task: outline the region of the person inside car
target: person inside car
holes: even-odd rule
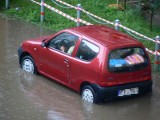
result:
[[[71,55],[74,49],[76,42],[77,41],[73,41],[73,43],[69,49],[68,48],[67,54]]]

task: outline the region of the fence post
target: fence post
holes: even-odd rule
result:
[[[156,36],[156,42],[155,48],[155,52],[160,52],[160,43],[157,43],[159,41],[160,42],[160,36]],[[160,56],[156,54],[155,57],[155,64],[160,65]]]
[[[10,4],[10,0],[6,0],[6,9],[9,9]]]
[[[116,19],[114,23],[115,23],[115,30],[119,30],[119,28],[120,20],[118,19]]]
[[[81,14],[81,4],[78,4],[77,7],[77,26],[80,26],[80,22],[79,21]]]
[[[39,14],[41,14],[40,18],[40,22],[43,22],[45,17],[45,11],[44,4],[45,0],[41,0],[41,13]]]

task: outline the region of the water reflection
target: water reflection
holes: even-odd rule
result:
[[[38,80],[34,79],[35,75],[31,75],[31,74],[22,70],[20,70],[18,71],[21,82],[21,86],[22,90],[28,90],[32,89],[32,88],[36,83],[36,81]]]
[[[26,77],[24,74],[24,80],[22,76],[23,82],[21,82],[26,90],[25,93],[28,97],[28,98],[37,108],[47,112],[47,119],[50,120],[76,120],[74,119],[81,120],[102,120],[106,119],[115,120],[123,120],[127,118],[133,117],[137,119],[138,119],[140,115],[144,120],[148,120],[152,116],[151,111],[153,109],[152,104],[152,95],[150,94],[143,96],[130,99],[117,101],[113,101],[103,104],[97,105],[91,104],[87,102],[81,100],[80,96],[67,88],[50,80],[46,78],[43,78],[43,76],[39,76],[29,75],[33,77],[28,77],[28,72]]]
[[[67,118],[69,117],[65,116],[65,114],[60,113],[62,112],[58,112],[51,110],[50,109],[47,113],[47,116],[48,120],[71,120],[69,119]]]
[[[55,119],[55,120],[59,119],[68,120],[83,119],[83,116],[80,109],[80,102],[79,95],[69,89],[65,88],[62,86],[46,78],[46,81],[41,75],[35,76],[37,75],[31,75],[31,73],[29,78],[28,74],[29,76],[29,73],[26,74],[25,75],[23,71],[20,78],[21,80],[21,89],[24,90],[25,94],[27,95],[29,100],[37,107],[42,110],[47,111],[47,116],[49,120]]]

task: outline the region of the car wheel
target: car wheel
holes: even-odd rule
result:
[[[94,90],[91,86],[87,85],[86,87],[85,85],[82,89],[82,90],[81,94],[82,92],[81,96],[82,94],[82,99],[88,102],[93,103],[97,103],[97,96]]]
[[[37,71],[33,58],[30,56],[24,56],[21,61],[21,66],[24,71],[31,73],[37,73]]]

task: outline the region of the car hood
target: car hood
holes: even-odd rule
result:
[[[32,44],[33,45],[38,44],[42,44],[42,41],[46,41],[52,37],[50,36],[41,36],[41,37],[29,39],[24,41],[23,43],[22,41],[22,45],[27,44]]]
[[[40,37],[27,40],[28,41],[30,41],[41,42],[50,38],[50,36],[42,36]]]

